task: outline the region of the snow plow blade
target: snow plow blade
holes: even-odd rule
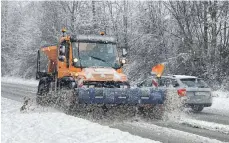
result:
[[[148,88],[147,89],[141,88],[124,88],[120,89],[114,88],[80,88],[75,90],[76,94],[78,94],[77,99],[78,97],[78,103],[83,104],[113,104],[117,105],[121,104],[134,105],[155,104],[163,104],[165,99],[165,91],[161,90],[162,89]]]

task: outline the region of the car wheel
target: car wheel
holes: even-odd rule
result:
[[[195,105],[191,106],[192,110],[196,112],[201,112],[204,108],[204,106],[200,105]]]

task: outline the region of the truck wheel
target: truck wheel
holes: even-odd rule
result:
[[[195,105],[191,106],[191,107],[194,112],[201,112],[204,108],[204,106],[200,105]]]
[[[43,82],[41,83],[40,83],[38,87],[38,91],[36,99],[36,103],[39,105],[43,105],[41,106],[47,105],[48,100],[47,93],[48,95],[49,84],[47,85]]]

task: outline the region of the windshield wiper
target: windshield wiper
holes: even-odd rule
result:
[[[107,62],[105,60],[98,57],[93,56],[89,56],[92,57],[94,59],[101,60],[99,61]]]
[[[92,58],[103,62],[107,64],[107,65],[112,67],[112,64],[103,59],[102,59],[98,57],[93,56],[89,56]]]

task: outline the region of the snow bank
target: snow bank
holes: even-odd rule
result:
[[[203,121],[199,120],[184,118],[185,119],[181,119],[179,122],[179,123],[193,127],[198,128],[206,129],[215,131],[227,134],[229,134],[229,125],[225,125],[216,123]]]
[[[6,77],[1,77],[1,81],[5,83],[9,83],[20,84],[28,85],[37,86],[38,85],[38,81],[34,79],[25,79],[17,77],[10,77],[4,76]]]
[[[205,109],[201,112],[208,113],[213,113],[213,114],[215,113],[220,114],[225,116],[226,114],[226,116],[229,115],[229,103],[228,105],[229,101],[229,98],[213,97],[213,99],[212,106],[210,107],[203,108]]]
[[[213,97],[213,99],[212,106],[210,108],[206,108],[207,110],[210,109],[214,109],[223,111],[228,112],[229,112],[229,98],[219,98]]]
[[[2,129],[1,139],[2,143],[9,142],[13,143],[14,142],[22,142],[41,143],[39,142],[52,143],[52,142],[61,143],[65,142],[72,143],[93,143],[98,142],[103,143],[105,142],[122,143],[142,142],[140,143],[157,142],[151,140],[132,135],[126,132],[123,132],[117,129],[110,128],[106,126],[102,126],[96,123],[93,123],[89,121],[71,116],[69,116],[63,113],[55,112],[38,112],[22,113],[18,110],[21,106],[21,103],[4,98],[2,98],[1,104],[2,109],[1,111],[2,115],[1,126],[2,124],[1,131]]]
[[[213,97],[227,98],[229,98],[229,91],[219,90],[215,91],[213,91]]]

